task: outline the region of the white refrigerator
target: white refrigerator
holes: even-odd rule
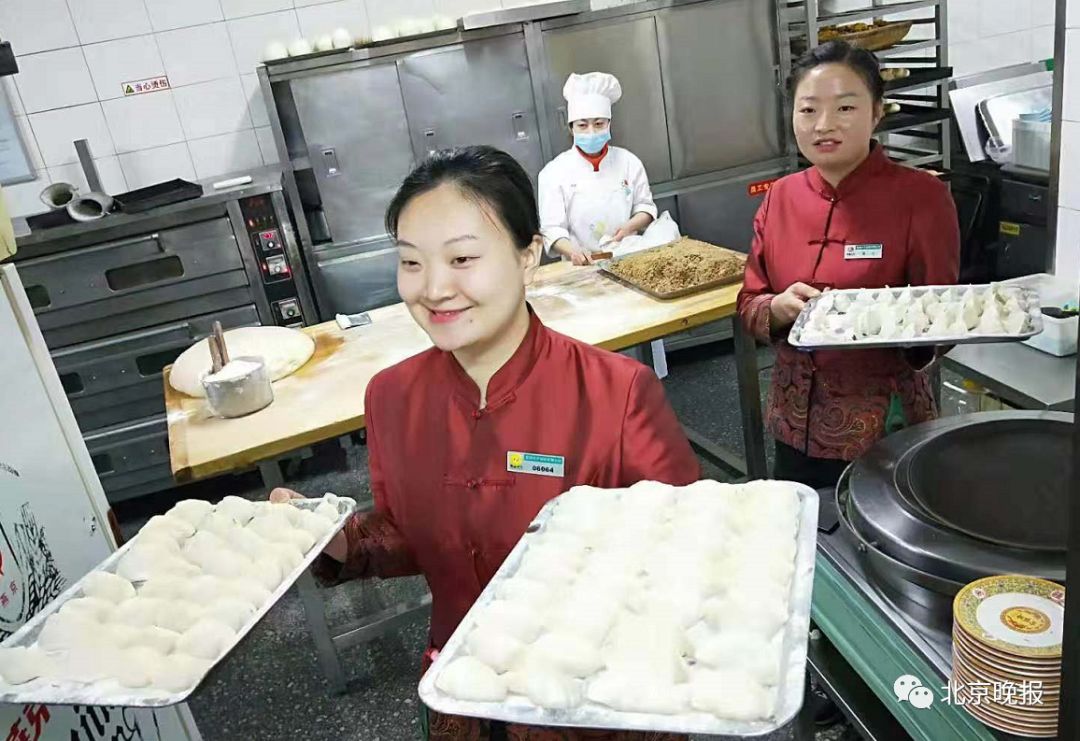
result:
[[[14,265],[0,265],[0,640],[5,639],[67,587],[117,548],[108,525],[109,506]],[[186,705],[154,710],[88,706],[0,705],[0,739],[11,741],[197,741],[201,738]]]

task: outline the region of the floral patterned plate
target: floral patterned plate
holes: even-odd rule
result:
[[[1060,585],[1046,580],[1020,575],[1001,575],[980,579],[963,587],[954,599],[954,623],[968,635],[980,643],[1016,657],[1052,659],[1061,657],[1064,613],[1065,589]]]

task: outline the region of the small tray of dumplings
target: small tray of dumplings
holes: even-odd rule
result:
[[[578,486],[545,505],[456,630],[418,685],[421,700],[438,712],[535,725],[748,736],[769,733],[793,719],[803,701],[819,495],[812,489],[795,483],[762,480],[737,486],[702,480],[685,488],[645,482],[617,491]]]
[[[328,544],[357,506],[353,499],[327,494],[320,498],[302,499],[287,503],[253,502],[229,495],[216,505],[200,500],[179,501],[168,513],[151,518],[132,540],[68,589],[0,645],[0,703],[31,703],[158,707],[184,702],[217,662],[227,655],[271,608]]]
[[[794,323],[787,341],[794,347],[807,350],[905,347],[1021,341],[1042,332],[1043,324],[1039,293],[1029,286],[990,284],[962,286],[934,286],[828,291],[809,301]]]

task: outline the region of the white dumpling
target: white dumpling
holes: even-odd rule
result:
[[[213,661],[219,658],[231,644],[236,636],[236,631],[228,625],[216,619],[203,617],[193,624],[183,632],[177,642],[176,651],[197,658]]]
[[[248,528],[244,527],[235,530],[230,533],[227,542],[228,546],[234,550],[252,559],[256,559],[262,556],[266,547],[270,545],[270,541],[267,540]]]
[[[1003,322],[1006,332],[1015,335],[1022,334],[1027,328],[1028,315],[1020,309],[1006,314],[1004,322]]]
[[[992,304],[981,314],[976,330],[979,334],[1005,334],[1005,328],[1002,323],[1002,319],[996,305]]]
[[[234,579],[228,581],[231,585],[231,592],[232,596],[247,602],[253,606],[256,610],[262,607],[272,596],[272,592],[268,589],[260,584],[244,579]]]
[[[333,525],[336,525],[341,518],[341,513],[338,507],[333,504],[329,501],[324,501],[317,506],[313,512],[314,514],[323,518]]]
[[[984,301],[982,297],[972,286],[968,286],[960,298],[960,302],[964,307],[971,306],[978,312],[982,311],[984,307]]]
[[[776,595],[762,594],[740,594],[733,592],[723,597],[713,598],[705,603],[704,610],[705,618],[714,628],[722,631],[737,630],[743,627],[748,631],[756,633],[769,641],[781,630],[788,620],[789,614],[787,603]]]
[[[209,604],[204,613],[204,617],[222,622],[237,632],[246,625],[255,614],[255,608],[246,601],[231,597],[223,597]]]
[[[233,533],[242,527],[231,517],[224,513],[218,511],[214,511],[207,515],[199,525],[198,532],[203,533],[212,533],[227,541],[232,537]]]
[[[139,531],[137,537],[141,537],[157,534],[166,535],[178,541],[192,536],[195,532],[195,527],[189,522],[180,518],[170,517],[163,515],[155,515]]]
[[[247,527],[256,534],[271,542],[289,542],[297,546],[305,554],[315,544],[315,540],[308,532],[294,527],[284,516],[267,515],[262,517],[256,517]]]
[[[137,592],[129,580],[111,573],[103,571],[93,571],[84,578],[81,584],[82,593],[86,596],[106,600],[115,604],[134,597]]]
[[[118,606],[114,603],[97,597],[84,597],[68,600],[58,610],[59,614],[66,614],[73,613],[82,615],[92,620],[100,622],[109,619]]]
[[[154,624],[160,627],[180,633],[187,630],[202,618],[205,610],[205,606],[192,602],[177,600],[163,600],[159,606],[155,617]]]
[[[582,702],[582,683],[566,675],[552,669],[539,667],[529,671],[511,672],[506,677],[508,687],[513,693],[525,696],[534,704],[540,707],[555,710],[574,708]]]
[[[853,300],[854,303],[865,307],[874,303],[874,292],[865,288],[860,288],[856,293]]]
[[[694,648],[694,655],[700,664],[717,669],[738,669],[746,671],[758,682],[771,686],[776,685],[780,677],[782,639],[783,633],[779,633],[770,641],[755,633],[732,630],[711,634],[700,641]]]
[[[501,632],[516,638],[522,642],[530,643],[536,639],[542,628],[542,624],[535,611],[521,604],[497,600],[486,606],[479,614],[476,619],[476,625],[487,630]]]
[[[572,632],[591,642],[598,643],[607,635],[615,621],[617,614],[617,605],[599,594],[589,598],[583,598],[576,596],[567,599],[556,606],[547,616],[547,625],[550,630],[561,632]]]
[[[515,578],[524,578],[555,586],[570,583],[577,577],[579,572],[574,566],[566,562],[555,562],[536,559],[529,561],[523,561],[515,573]]]
[[[185,549],[185,557],[191,562],[196,564],[204,573],[224,578],[236,578],[244,576],[254,567],[252,560],[241,554],[223,545],[217,545],[210,543],[205,543]]]
[[[502,632],[480,628],[476,628],[466,638],[466,644],[471,654],[497,671],[504,672],[512,667],[524,650],[524,644],[516,638]]]
[[[660,683],[676,683],[685,679],[686,669],[683,660],[683,653],[688,647],[685,631],[675,622],[662,615],[652,614],[641,616],[625,613],[620,616],[601,649],[604,662],[608,669],[624,674],[639,674],[652,677]]]
[[[189,499],[178,502],[165,516],[179,519],[189,523],[198,528],[203,519],[209,515],[214,509],[212,504],[203,500]]]
[[[941,302],[932,304],[926,307],[926,313],[932,323],[943,321],[947,324],[953,321],[958,312],[957,308],[948,303]]]
[[[317,541],[324,537],[336,523],[336,520],[332,521],[313,512],[298,509],[299,517],[296,527],[297,527],[307,532]]]
[[[929,319],[920,303],[914,303],[906,309],[903,319],[904,325],[913,327],[915,335],[922,334],[929,325]]]
[[[0,648],[0,675],[6,683],[13,685],[21,685],[43,676],[49,676],[52,663],[52,659],[38,647],[25,647]]]
[[[921,335],[920,330],[917,330],[915,325],[911,324],[905,324],[901,329],[898,335],[898,339],[913,339]]]
[[[878,306],[867,306],[860,311],[855,317],[854,328],[856,334],[860,337],[875,337],[881,333],[885,317],[884,307]]]
[[[1017,295],[1009,295],[1002,305],[1002,312],[1006,314],[1006,315],[1017,312],[1023,312],[1024,310]]]
[[[204,574],[193,578],[184,580],[181,590],[173,594],[164,596],[187,601],[202,605],[224,597],[231,597],[233,593],[233,583],[231,579],[209,574]]]
[[[977,303],[965,301],[959,313],[959,319],[964,327],[965,331],[975,329],[979,322],[980,314],[980,310]]]
[[[212,662],[200,659],[180,653],[176,653],[166,657],[153,673],[152,684],[154,688],[172,692],[182,692],[195,686],[212,666]]]
[[[158,612],[167,601],[157,597],[139,595],[118,605],[111,618],[113,622],[134,627],[145,627],[155,625],[157,618]]]
[[[166,654],[144,645],[131,647],[123,651],[115,672],[114,677],[122,687],[134,689],[147,687],[152,683],[153,677],[161,668],[166,661]]]
[[[247,523],[254,515],[255,509],[253,502],[240,497],[230,495],[223,498],[216,506],[216,511],[229,517],[238,524],[243,525]]]
[[[492,668],[472,656],[463,656],[455,659],[442,668],[435,682],[437,689],[459,700],[479,702],[499,702],[506,698],[507,691],[506,682]]]
[[[549,605],[556,589],[550,584],[522,577],[513,577],[501,581],[496,588],[496,595],[499,599],[514,602],[521,602],[535,607]]]
[[[73,682],[87,684],[115,675],[121,662],[121,651],[117,649],[88,643],[70,648],[63,657],[58,657],[58,677]]]
[[[299,566],[300,566],[304,559],[304,555],[296,545],[292,543],[269,543],[265,548],[263,557],[268,558],[277,563],[281,570],[283,575],[289,574]]]
[[[942,314],[940,318],[932,320],[925,334],[930,337],[949,337],[952,333],[952,324],[947,314]]]
[[[200,568],[182,557],[164,548],[150,544],[143,545],[136,541],[131,548],[118,562],[116,572],[120,576],[134,582],[142,582],[157,576],[169,575],[176,576],[194,576],[200,573]]]
[[[670,715],[685,713],[689,698],[688,687],[661,681],[648,674],[616,671],[603,671],[588,682],[586,697],[591,701],[620,711]]]
[[[118,623],[108,623],[101,626],[100,641],[102,645],[109,645],[118,648],[126,648],[138,644],[141,637],[141,628],[131,626]]]
[[[173,652],[180,634],[176,632],[157,626],[149,626],[138,629],[138,635],[134,645],[148,647],[162,654],[169,654]]]
[[[137,594],[141,597],[148,597],[172,599],[185,597],[188,586],[192,579],[187,577],[167,576],[158,576],[146,581],[139,589]]]
[[[710,713],[724,719],[739,721],[764,720],[772,716],[775,704],[775,693],[762,685],[744,671],[699,671],[691,681],[691,704],[694,709]]]
[[[851,308],[852,302],[850,294],[845,292],[837,292],[829,294],[834,296],[833,301],[833,308],[840,313],[846,313]]]
[[[44,650],[49,651],[68,649],[80,645],[88,645],[93,643],[100,628],[100,623],[84,615],[76,613],[68,613],[64,614],[54,613],[47,618],[37,637],[37,645]]]
[[[885,306],[890,306],[894,304],[896,300],[896,296],[892,290],[886,287],[877,292],[875,296],[875,300],[878,305]]]
[[[242,578],[252,581],[272,591],[278,587],[284,579],[284,574],[280,563],[276,560],[266,559],[249,563],[241,573]]]
[[[542,657],[542,662],[561,672],[574,677],[586,677],[598,671],[605,665],[597,645],[584,637],[567,632],[549,633],[541,636],[529,649],[530,656]]]

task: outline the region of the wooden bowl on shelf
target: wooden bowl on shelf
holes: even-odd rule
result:
[[[834,40],[843,40],[855,46],[871,51],[879,51],[893,47],[905,38],[910,32],[914,22],[908,21],[877,23],[869,27],[865,24],[854,24],[850,26],[823,27],[819,33],[818,40],[819,44]]]

